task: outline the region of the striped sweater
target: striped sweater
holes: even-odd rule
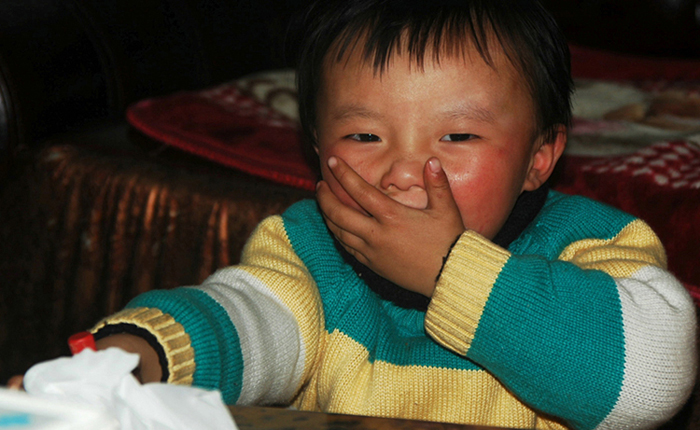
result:
[[[657,237],[642,220],[587,199],[551,192],[540,214],[506,250],[467,230],[455,244],[444,267],[427,312],[402,308],[379,298],[339,255],[314,201],[303,201],[261,223],[246,244],[240,265],[217,271],[200,286],[148,292],[134,299],[125,310],[100,322],[93,330],[126,323],[148,330],[165,350],[170,382],[220,389],[225,402],[232,404],[288,404],[307,410],[525,428],[619,429],[652,427],[670,418],[688,397],[695,377],[695,309],[683,286],[665,270],[665,254]]]

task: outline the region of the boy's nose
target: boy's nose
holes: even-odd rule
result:
[[[424,188],[424,183],[423,170],[425,162],[415,158],[400,158],[391,161],[388,169],[383,176],[380,185],[384,190],[391,191],[407,191],[413,187]]]

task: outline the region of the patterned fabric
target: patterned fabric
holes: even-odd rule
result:
[[[584,429],[648,428],[669,419],[688,397],[695,377],[695,309],[686,291],[665,269],[666,260],[660,242],[645,223],[629,215],[587,199],[552,192],[539,216],[506,251],[473,232],[464,232],[450,254],[427,312],[405,309],[377,297],[339,255],[313,200],[300,202],[283,214],[263,221],[246,246],[241,265],[218,271],[201,286],[143,294],[128,306],[134,309],[155,308],[172,317],[190,337],[195,364],[193,384],[221,389],[226,402],[242,404],[292,404],[300,409],[525,428],[569,428]],[[177,368],[180,357],[189,357],[180,349],[169,357],[169,367]],[[175,333],[171,323],[163,328]]]
[[[583,172],[593,172],[600,174],[624,172],[633,177],[641,176],[650,179],[656,185],[662,187],[669,187],[673,189],[691,189],[700,190],[700,146],[684,141],[673,141],[671,142],[661,142],[638,151],[630,155],[605,158],[596,158],[582,165],[580,169]]]

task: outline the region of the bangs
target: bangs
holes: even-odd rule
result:
[[[426,2],[414,2],[417,7],[408,7],[404,4],[400,7],[392,7],[392,2],[386,2],[383,7],[368,11],[367,16],[356,16],[339,35],[330,51],[329,58],[339,63],[359,49],[365,62],[380,74],[385,70],[394,55],[408,55],[412,63],[422,69],[426,60],[439,63],[442,56],[454,57],[467,55],[469,49],[474,48],[488,65],[493,66],[489,45],[498,41],[503,52],[512,60],[492,22],[484,10],[467,9],[447,6],[432,8],[421,7]]]
[[[356,53],[380,75],[388,68],[393,57],[399,55],[408,55],[412,63],[422,70],[426,61],[440,62],[442,56],[467,58],[475,50],[487,65],[495,69],[494,58],[502,54],[521,77],[535,104],[536,128],[547,142],[557,136],[558,124],[570,125],[571,119],[570,97],[573,85],[571,78],[569,50],[566,41],[552,18],[537,0],[319,0],[309,9],[301,28],[302,34],[297,70],[300,116],[303,131],[308,142],[315,146],[316,98],[324,64],[345,62]]]

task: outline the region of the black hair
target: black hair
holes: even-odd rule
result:
[[[493,67],[491,44],[496,40],[512,64],[522,75],[534,101],[536,129],[535,134],[543,137],[545,143],[555,140],[560,123],[568,127],[571,121],[571,95],[573,87],[570,70],[570,55],[567,43],[553,18],[537,0],[319,0],[308,10],[301,28],[303,32],[297,64],[297,81],[299,96],[299,114],[305,139],[315,146],[316,97],[321,84],[324,62],[330,53],[336,54],[335,61],[339,61],[363,39],[365,44],[362,52],[366,61],[377,71],[383,72],[395,51],[407,52],[418,65],[422,66],[427,52],[432,53],[437,62],[443,52],[455,53],[470,45],[475,47],[485,62]]]

